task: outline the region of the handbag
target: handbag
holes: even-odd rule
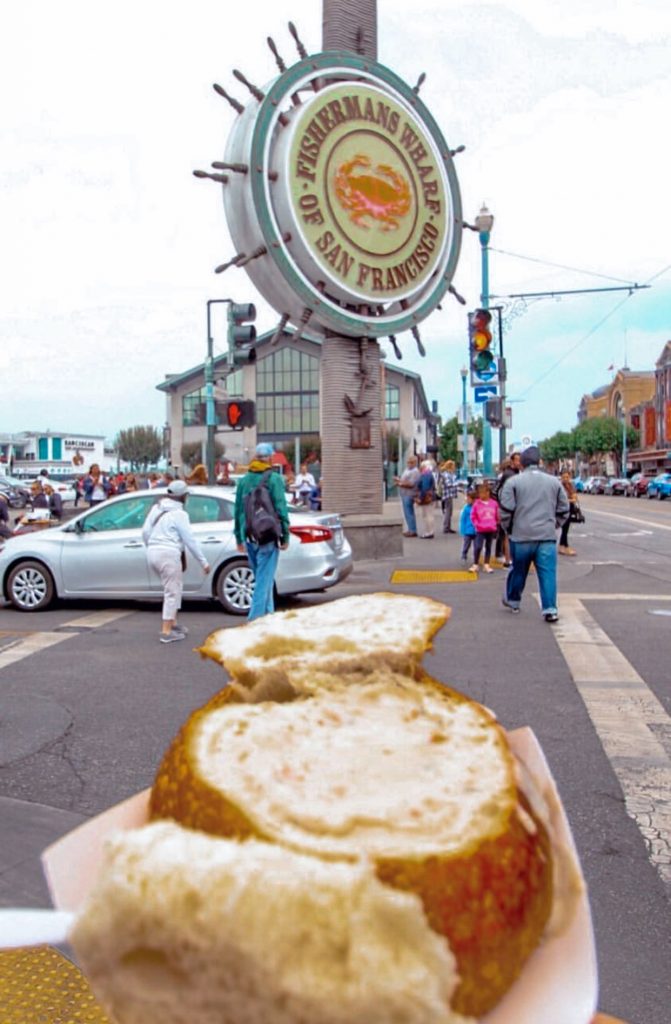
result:
[[[581,523],[585,523],[585,517],[578,503],[573,501],[570,506],[569,517],[569,522]]]

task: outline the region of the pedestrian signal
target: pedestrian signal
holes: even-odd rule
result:
[[[215,403],[219,420],[233,429],[242,429],[246,427],[254,426],[256,421],[255,412],[255,402],[248,400],[230,400],[225,402]]]
[[[491,324],[492,314],[488,309],[478,309],[468,314],[469,332],[469,349],[471,376],[471,386],[487,383],[492,384],[497,383],[499,379],[497,361],[493,349],[493,339],[491,331]]]

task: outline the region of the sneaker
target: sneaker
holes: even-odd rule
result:
[[[494,570],[493,569],[490,565],[486,564],[484,566],[484,572],[487,573],[491,574]]]
[[[512,567],[512,562],[508,561],[504,561],[502,565],[506,568],[508,568]]]
[[[177,631],[173,629],[170,633],[166,634],[160,634],[159,639],[160,642],[166,644],[183,640],[185,639],[185,635],[183,632]]]
[[[504,597],[502,600],[502,605],[508,609],[513,614],[519,614],[521,609],[517,606],[513,606],[507,602],[507,601]]]
[[[417,537],[417,533],[416,532],[408,531],[404,531],[403,534],[404,537]]]
[[[544,615],[544,620],[549,623],[555,623],[558,621],[559,617],[557,612],[545,612]]]
[[[478,572],[478,566],[474,564],[469,567],[468,571],[472,573],[477,574]]]
[[[182,634],[183,636],[187,636],[189,632],[187,628],[176,624],[173,628],[173,632],[177,632]]]

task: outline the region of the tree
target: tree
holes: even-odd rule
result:
[[[573,458],[575,454],[577,444],[576,439],[576,429],[569,431],[559,431],[550,437],[540,442],[539,447],[541,455],[545,463],[552,464],[560,463],[566,459]]]
[[[623,446],[623,435],[622,422],[615,417],[594,417],[585,421],[575,428],[574,435],[576,449],[590,457],[607,453],[621,453]],[[628,448],[638,444],[639,437],[638,432],[632,427],[626,427]]]
[[[162,433],[154,427],[148,426],[136,426],[122,430],[118,434],[114,442],[116,451],[120,459],[131,464],[133,470],[146,470],[148,465],[155,464],[163,453],[163,440]]]
[[[457,417],[455,416],[443,423],[439,439],[439,461],[450,460],[456,463],[464,463],[459,449],[459,439],[462,435],[463,428],[459,425]],[[482,418],[478,417],[468,425],[468,434],[475,436],[476,446],[476,451],[482,448]]]

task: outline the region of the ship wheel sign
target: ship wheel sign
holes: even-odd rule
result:
[[[212,166],[233,174],[196,173],[223,182],[226,217],[238,255],[221,267],[244,266],[256,288],[281,316],[280,329],[290,320],[297,327],[361,338],[373,338],[414,328],[436,308],[451,283],[458,259],[462,230],[460,195],[451,153],[436,123],[414,90],[384,66],[349,53],[327,52],[308,57],[299,45],[305,59],[287,69],[269,39],[282,73],[263,92],[250,84],[239,71],[234,73],[250,90],[253,98],[244,108],[215,86],[240,112],[228,140],[224,161]]]

